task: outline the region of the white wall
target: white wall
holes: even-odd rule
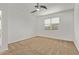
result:
[[[69,11],[64,11],[59,13],[53,14],[50,15],[37,17],[38,21],[37,24],[39,24],[35,26],[38,27],[36,29],[37,33],[36,31],[36,35],[40,36],[44,36],[54,38],[60,39],[64,40],[73,41],[74,37],[74,33],[73,30],[74,32],[73,27],[73,18],[74,14],[73,16],[73,10],[67,10]],[[43,23],[44,25],[44,20],[50,17],[56,17],[59,16],[60,18],[60,25],[59,30],[44,30],[44,26]]]
[[[2,44],[2,31],[0,29],[0,47]]]
[[[2,31],[2,46],[1,47],[3,48],[0,48],[1,49],[7,49],[8,45],[8,43],[11,43],[25,39],[30,38],[34,36],[34,28],[35,22],[34,24],[35,20],[35,17],[34,16],[29,13],[31,12],[26,12],[30,9],[28,8],[30,4],[25,5],[27,4],[0,4],[0,11],[1,9],[3,13],[1,14],[3,14],[2,17],[2,28],[3,26]]]
[[[34,21],[35,23],[34,19],[35,20],[34,16],[30,14],[31,13],[26,11],[28,11],[28,7],[26,5],[28,4],[24,5],[19,4],[21,5],[16,4],[12,4],[10,5],[9,3],[8,8],[8,42],[11,43],[21,40],[29,38],[33,36],[34,34]],[[27,9],[26,10],[26,8],[27,8]]]
[[[74,42],[79,52],[79,4],[75,4],[74,13],[74,35],[75,37],[74,40],[75,38]]]

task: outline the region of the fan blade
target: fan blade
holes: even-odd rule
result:
[[[37,8],[38,8],[38,6],[34,6]]]
[[[46,9],[47,9],[47,7],[42,5],[39,7]]]
[[[38,10],[35,10],[30,13],[33,13],[37,11]]]

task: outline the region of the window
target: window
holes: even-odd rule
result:
[[[59,17],[55,17],[53,18],[47,19],[44,21],[44,25],[46,30],[58,30],[59,25],[60,21]]]
[[[45,22],[45,29],[48,29],[46,30],[50,29],[50,19],[46,19]]]

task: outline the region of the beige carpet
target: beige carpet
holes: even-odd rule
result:
[[[79,54],[73,42],[71,42],[60,40],[54,39],[43,37],[32,37],[34,38],[24,40],[22,41],[10,44],[9,45],[9,50],[2,53],[4,55],[78,55]]]

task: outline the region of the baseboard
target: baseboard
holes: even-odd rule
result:
[[[75,45],[79,53],[79,49],[78,44],[75,40],[74,42],[74,46]]]
[[[20,41],[27,39],[29,39],[33,37],[35,37],[35,35],[30,35],[28,36],[15,41],[9,42],[7,43],[9,44],[14,43]]]
[[[0,54],[8,50],[8,48],[3,48],[5,49],[0,49]]]
[[[43,37],[54,38],[58,40],[70,41],[73,42],[73,40],[71,40],[60,38],[55,37],[51,36],[53,37],[49,36],[43,35],[39,35],[37,36]]]
[[[29,39],[33,37],[36,37],[36,35],[29,35],[30,36],[25,37],[15,41],[9,42],[8,44],[14,43],[22,40]],[[53,38],[60,40],[68,41],[72,41],[71,40],[60,38],[54,37],[43,35],[37,35],[38,36],[44,37]]]

